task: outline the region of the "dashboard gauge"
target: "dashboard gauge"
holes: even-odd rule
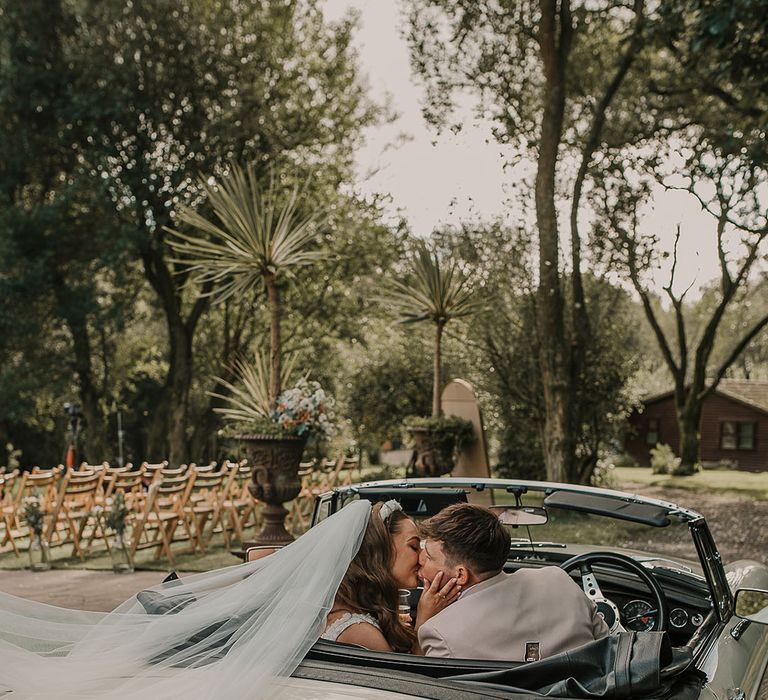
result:
[[[695,626],[697,627],[702,624],[704,619],[702,615],[698,613],[696,613],[691,616],[691,623]]]
[[[657,609],[647,602],[643,600],[633,600],[624,605],[621,611],[621,616],[626,629],[634,631],[649,631],[653,629],[656,621]]]
[[[673,627],[677,628],[681,628],[685,627],[689,620],[688,613],[684,610],[680,608],[674,608],[670,613],[670,623]]]

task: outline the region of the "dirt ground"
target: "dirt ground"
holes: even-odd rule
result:
[[[692,493],[686,490],[664,489],[654,487],[632,488],[633,492],[690,507],[705,516],[723,561],[726,563],[740,559],[753,559],[768,566],[768,501],[756,501],[741,497],[718,494]],[[673,543],[669,543],[668,553],[672,553]]]

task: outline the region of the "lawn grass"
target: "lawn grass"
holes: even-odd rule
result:
[[[652,473],[651,468],[635,467],[616,467],[612,472],[612,486],[618,489],[630,491],[636,486],[655,487],[686,490],[693,493],[724,494],[743,496],[758,500],[768,500],[768,472],[751,472],[721,469],[700,471],[691,476],[675,476]]]

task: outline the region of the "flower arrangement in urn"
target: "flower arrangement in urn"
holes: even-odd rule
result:
[[[281,504],[296,497],[301,489],[297,470],[310,432],[326,433],[332,423],[331,402],[321,389],[303,379],[283,392],[283,386],[290,373],[290,358],[284,357],[281,338],[282,286],[296,277],[294,269],[313,264],[325,256],[320,248],[328,216],[309,197],[309,186],[290,185],[292,178],[269,167],[264,174],[264,163],[251,162],[245,169],[232,162],[217,177],[200,179],[210,218],[189,206],[180,206],[176,213],[177,221],[187,227],[186,231],[170,230],[169,244],[179,256],[178,261],[189,266],[190,275],[217,302],[250,294],[256,287],[265,289],[270,331],[268,353],[256,355],[255,362],[236,361],[234,368],[235,383],[218,379],[229,395],[214,394],[226,404],[216,409],[228,422],[245,446],[249,462],[254,465],[250,491],[255,498],[266,503],[264,510],[265,526],[255,542],[259,544],[282,544],[293,539],[282,525],[287,511]]]

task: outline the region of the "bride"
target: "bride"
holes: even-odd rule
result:
[[[278,693],[279,679],[290,675],[320,635],[379,649],[407,650],[416,635],[396,620],[397,588],[414,586],[417,565],[406,550],[414,546],[415,526],[394,501],[373,507],[365,500],[352,503],[319,524],[286,548],[258,561],[191,576],[146,590],[107,614],[68,610],[0,594],[0,696],[10,692],[9,700],[96,698],[145,699],[149,698],[269,697]],[[449,583],[439,589],[434,581],[421,599],[417,619],[421,621],[439,611],[459,594]],[[331,628],[345,615],[359,617],[341,632]]]

